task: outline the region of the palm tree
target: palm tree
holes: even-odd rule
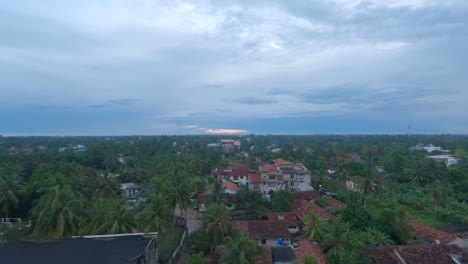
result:
[[[447,189],[445,185],[441,182],[437,180],[430,186],[430,192],[432,197],[434,201],[434,219],[436,222],[437,218],[437,211],[438,203],[444,199],[446,199],[445,198],[447,194]]]
[[[332,250],[339,251],[344,250],[345,242],[345,236],[349,229],[349,225],[345,222],[340,221],[337,217],[332,217],[327,223],[325,227],[325,235],[321,243],[322,248],[327,252]]]
[[[160,192],[151,194],[144,207],[137,215],[137,220],[139,228],[143,230],[146,233],[156,231],[162,234],[167,234],[171,229],[171,223],[173,222],[174,216],[172,208],[167,200],[163,196]]]
[[[69,235],[76,235],[79,229],[78,225],[83,206],[82,200],[82,196],[71,189],[69,185],[64,186],[56,186],[50,189],[46,194],[42,195],[36,205],[31,209],[31,213],[36,232],[41,235],[48,236],[50,235],[58,237]]]
[[[216,253],[221,256],[218,263],[233,264],[247,264],[252,263],[252,259],[256,256],[261,254],[263,250],[258,244],[256,240],[248,239],[247,237],[242,231],[238,236],[234,237],[229,236],[225,238],[224,243],[216,248]]]
[[[374,244],[378,246],[383,246],[392,245],[396,243],[392,240],[391,239],[389,235],[375,228],[368,227],[365,231],[369,233],[371,237],[371,242],[372,240]]]
[[[208,222],[206,230],[212,241],[214,245],[218,245],[222,242],[224,237],[229,231],[231,227],[231,218],[227,210],[224,205],[219,203],[211,204],[207,209],[204,214],[204,219]]]
[[[102,177],[99,177],[98,184],[99,184],[97,188],[95,193],[95,197],[98,199],[115,199],[117,196],[115,190],[116,183],[114,181],[109,175],[108,173],[104,173]]]
[[[322,238],[323,236],[323,227],[326,223],[322,220],[320,220],[318,216],[314,211],[310,211],[309,213],[305,215],[304,220],[305,230],[308,235],[308,238],[312,241],[314,241]]]
[[[181,216],[185,216],[185,219],[187,219],[187,209],[191,204],[191,195],[194,190],[193,179],[189,177],[185,176],[180,173],[175,174],[168,183],[168,193],[172,198],[171,200],[175,202],[175,204],[179,207]],[[185,221],[185,225],[186,223],[188,221]]]
[[[361,182],[361,189],[363,193],[364,197],[364,206],[362,207],[366,208],[367,202],[370,196],[371,197],[374,192],[373,181],[374,183],[374,176],[371,168],[367,167],[362,171],[363,180]]]
[[[210,198],[211,202],[214,203],[222,203],[225,201],[226,197],[225,192],[224,194],[224,189],[220,181],[219,180],[215,180],[215,181],[212,192]]]
[[[9,214],[14,213],[19,207],[19,197],[23,195],[25,191],[23,186],[20,181],[20,179],[16,176],[0,176],[0,212],[8,218]]]

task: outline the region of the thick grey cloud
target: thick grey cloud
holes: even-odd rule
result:
[[[248,130],[252,132],[269,130],[261,126],[284,127],[286,122],[296,122],[296,117],[311,120],[333,119],[346,126],[344,119],[385,120],[394,125],[417,121],[427,126],[425,131],[468,132],[460,123],[468,123],[464,114],[468,109],[463,99],[468,98],[468,77],[465,70],[468,66],[468,17],[468,2],[461,0],[394,0],[256,1],[163,1],[153,0],[43,1],[23,0],[6,2],[0,6],[0,102],[15,106],[23,119],[27,118],[28,105],[42,107],[41,111],[68,113],[75,118],[84,118],[82,126],[86,130],[85,119],[92,114],[105,119],[112,132],[129,119],[119,121],[118,116],[139,117],[131,130],[143,133],[200,133],[200,128]],[[106,128],[90,125],[88,134],[104,132]],[[49,133],[66,132],[68,123],[64,122],[63,127],[55,126]],[[22,128],[13,126],[1,133],[23,133]],[[434,119],[444,120],[444,126],[440,127]],[[376,123],[370,122],[368,132]],[[267,117],[272,122],[260,122]],[[391,131],[389,126],[378,126]],[[299,133],[307,131],[289,131]]]

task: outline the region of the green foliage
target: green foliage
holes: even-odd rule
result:
[[[254,215],[254,219],[259,219],[266,216],[268,211],[267,206],[268,202],[259,191],[240,189],[236,194],[236,208],[242,210],[246,210],[249,215]]]
[[[375,226],[376,224],[375,220],[368,210],[361,206],[359,207],[354,207],[348,206],[348,207],[342,210],[342,220],[349,223],[351,228],[361,230],[365,230],[366,228]]]
[[[208,234],[204,228],[197,230],[189,234],[186,241],[186,248],[191,252],[198,252],[202,253],[204,252],[208,252],[210,248],[210,238]]]
[[[327,224],[328,223],[323,220],[319,219],[318,215],[313,211],[310,211],[309,213],[305,215],[304,220],[304,228],[308,236],[309,240],[313,241],[321,239],[324,235],[324,228]]]
[[[48,192],[41,196],[38,202],[31,210],[31,214],[35,221],[33,223],[35,231],[42,236],[51,236],[58,237],[76,235],[79,233],[79,224],[83,211],[82,195],[74,191],[67,185],[63,187],[58,186],[51,188]]]
[[[19,208],[20,204],[19,200],[25,193],[24,188],[21,182],[19,177],[15,176],[7,175],[0,175],[0,211],[1,215],[6,217],[10,216],[16,212]]]
[[[253,258],[263,252],[263,249],[259,246],[257,241],[252,239],[248,239],[246,235],[242,231],[236,236],[227,236],[224,240],[224,244],[217,247],[215,252],[220,256],[219,263],[226,264],[247,264],[252,263]]]
[[[320,197],[316,199],[315,200],[314,202],[318,205],[323,208],[327,207],[327,197]]]
[[[202,252],[199,253],[190,255],[188,263],[191,264],[205,264],[206,262],[205,258]]]
[[[279,212],[287,212],[291,211],[293,202],[294,202],[294,197],[289,191],[283,190],[279,190],[273,194],[272,201],[272,206],[274,211]]]
[[[136,226],[134,216],[132,212],[128,210],[129,206],[126,200],[98,200],[95,206],[94,211],[91,215],[90,219],[86,219],[86,220],[81,226],[83,227],[82,234],[109,234],[132,233],[132,228]]]
[[[210,242],[214,245],[220,245],[224,238],[230,231],[232,225],[231,218],[229,213],[223,204],[215,203],[210,205],[204,213],[203,218],[207,222],[206,231],[210,238]]]

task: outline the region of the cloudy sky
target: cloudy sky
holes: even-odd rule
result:
[[[301,134],[322,133],[406,133],[409,125],[412,133],[468,133],[468,0],[357,0],[235,1],[82,0],[70,1],[54,0],[0,0],[0,135],[58,135],[180,134],[243,133]]]

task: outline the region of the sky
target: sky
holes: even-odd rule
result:
[[[441,133],[468,134],[468,0],[321,0],[269,1],[243,0],[235,1],[213,0],[182,1],[176,0],[79,0],[73,1],[51,0],[0,0],[0,135],[72,135],[251,134],[349,134]]]

